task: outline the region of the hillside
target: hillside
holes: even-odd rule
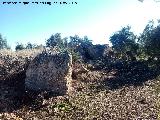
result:
[[[73,63],[73,67],[72,84],[73,90],[71,94],[67,94],[62,96],[55,94],[47,92],[42,92],[40,93],[28,90],[26,91],[24,88],[25,72],[29,64],[39,51],[26,51],[16,52],[1,51],[0,64],[0,97],[0,120],[7,120],[11,119],[16,120],[85,120],[94,120],[127,119],[141,119],[154,120],[158,119],[159,111],[159,79],[159,71],[153,68],[149,68],[143,61],[139,62],[122,62],[123,64],[117,62],[110,68],[101,61],[92,61],[92,63]]]

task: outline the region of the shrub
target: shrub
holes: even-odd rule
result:
[[[25,49],[24,45],[22,44],[17,43],[17,44],[15,48],[16,52],[18,50],[21,50]]]
[[[0,34],[0,49],[5,49],[3,48],[9,49],[10,49],[10,48],[7,43],[7,40],[1,37],[3,36]]]

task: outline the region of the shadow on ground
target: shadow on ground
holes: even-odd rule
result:
[[[45,107],[42,103],[44,99],[48,99],[51,97],[59,96],[59,94],[57,93],[53,93],[45,91],[46,92],[37,92],[31,91],[26,89],[24,85],[25,83],[25,79],[26,75],[25,74],[25,70],[12,74],[7,76],[4,80],[0,80],[0,113],[5,112],[12,112],[15,110],[21,109],[23,106],[27,106],[30,109],[35,111],[41,109],[39,108]],[[133,62],[128,62],[122,63],[124,62],[113,64],[110,71],[115,70],[116,72],[112,78],[105,78],[104,80],[100,81],[99,81],[101,85],[108,89],[113,90],[120,88],[124,86],[131,86],[129,85],[139,86],[143,84],[145,82],[149,80],[155,79],[160,73],[158,70],[158,68],[155,70],[148,67],[145,62],[142,62],[137,61]]]
[[[147,64],[146,63],[146,62],[135,61],[133,62],[118,63],[113,65],[112,66],[112,70],[116,70],[117,71],[113,78],[108,78],[104,80],[103,80],[101,84],[102,84],[106,87],[112,90],[114,90],[120,88],[124,86],[131,86],[131,85],[135,86],[139,86],[143,85],[143,83],[149,80],[153,80],[154,79],[159,75],[160,75],[159,68],[154,69],[149,68]]]
[[[0,83],[0,113],[5,112],[12,112],[15,110],[17,110],[23,107],[23,106],[27,106],[28,109],[33,110],[35,111],[41,109],[39,108],[45,107],[42,105],[43,99],[48,99],[51,97],[59,96],[61,94],[44,91],[46,92],[37,92],[29,90],[25,88],[25,80],[26,76],[25,71],[26,70],[14,73],[13,73],[9,75],[4,79],[1,78]]]
[[[1,94],[0,99],[0,112],[7,111],[5,112],[10,112],[17,108],[17,106],[21,105],[20,104],[20,101],[24,93],[24,83],[25,75],[25,71],[21,71],[19,72],[13,73],[8,75],[4,78],[0,80],[0,96]]]

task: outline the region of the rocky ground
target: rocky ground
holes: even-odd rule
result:
[[[1,54],[0,61],[0,120],[112,120],[143,120],[141,119],[150,120],[157,120],[160,114],[159,107],[159,100],[160,95],[158,95],[160,91],[160,79],[158,76],[159,72],[149,69],[140,63],[136,63],[136,67],[133,67],[135,63],[130,63],[125,66],[119,64],[117,68],[116,64],[111,70],[103,69],[97,69],[90,65],[74,64],[73,68],[74,72],[72,85],[74,89],[73,88],[73,92],[68,95],[60,96],[50,93],[46,92],[42,93],[36,93],[32,91],[28,91],[24,89],[25,70],[30,61],[34,57],[13,57],[13,55]]]

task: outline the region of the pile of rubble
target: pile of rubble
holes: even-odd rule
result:
[[[32,57],[15,57],[8,55],[7,55],[0,56],[0,69],[0,81],[0,110],[3,111],[7,111],[11,108],[15,108],[23,101],[23,97],[25,97],[26,91],[27,90],[38,92],[42,92],[46,91],[55,93],[60,94],[65,94],[71,90],[70,86],[72,71],[72,57],[67,52],[61,53],[53,53],[52,55],[51,51],[44,51],[40,53],[35,57],[31,56]],[[13,105],[16,107],[11,107]]]

